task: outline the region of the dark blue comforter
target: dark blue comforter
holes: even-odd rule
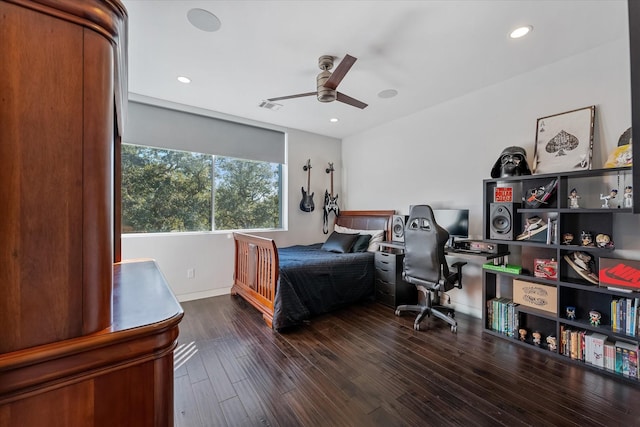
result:
[[[374,254],[370,252],[339,254],[321,250],[322,243],[306,246],[293,246],[278,249],[280,271],[274,304],[273,328],[277,330],[299,324],[313,316],[331,311],[357,301],[374,298]]]

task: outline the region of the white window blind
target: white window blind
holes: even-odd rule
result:
[[[285,156],[285,134],[282,132],[201,115],[137,102],[128,101],[128,117],[122,139],[125,143],[203,153],[252,160],[284,164]]]

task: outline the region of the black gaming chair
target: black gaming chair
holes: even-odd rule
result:
[[[405,228],[404,236],[405,242],[405,251],[403,271],[403,280],[414,285],[424,296],[424,305],[399,305],[394,313],[398,316],[404,311],[419,312],[414,323],[414,329],[419,330],[421,321],[427,316],[433,315],[448,322],[451,326],[451,332],[457,332],[457,323],[454,318],[455,314],[453,309],[440,306],[440,294],[450,290],[455,287],[461,288],[462,278],[462,267],[466,262],[457,262],[451,265],[457,270],[451,273],[445,257],[445,245],[449,237],[449,233],[436,223],[432,209],[427,205],[413,205],[411,209]]]

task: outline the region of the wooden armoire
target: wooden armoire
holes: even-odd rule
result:
[[[0,0],[0,158],[3,164],[0,170],[0,426],[173,426],[173,353],[183,312],[153,260],[120,261],[120,172],[119,161],[120,135],[126,115],[127,89],[127,12],[119,0]]]

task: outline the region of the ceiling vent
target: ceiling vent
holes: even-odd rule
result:
[[[280,104],[266,100],[264,100],[260,102],[258,106],[261,108],[267,109],[275,111],[279,110],[282,106],[282,104]]]

